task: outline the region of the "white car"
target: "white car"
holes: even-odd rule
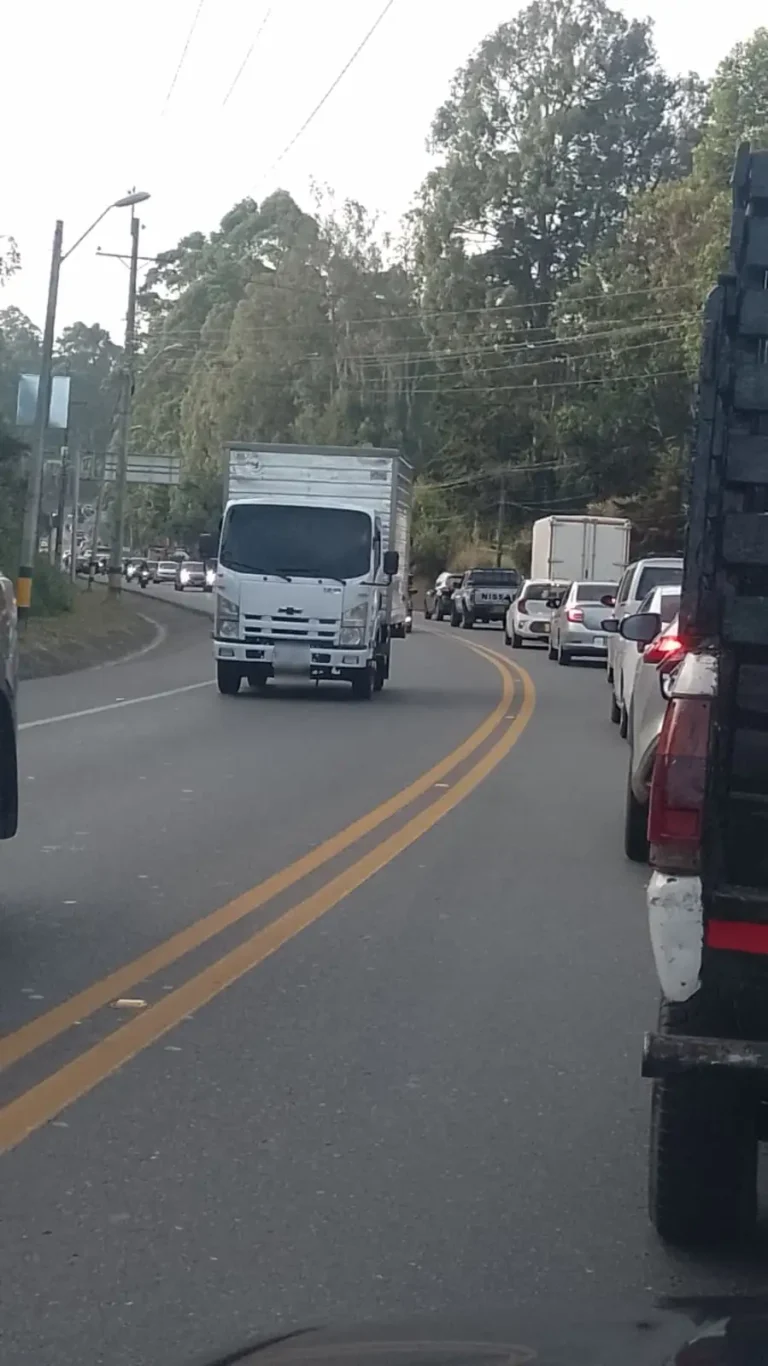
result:
[[[613,618],[620,623],[625,617],[637,614],[642,603],[654,588],[666,585],[679,588],[682,582],[683,560],[679,557],[660,558],[654,557],[634,562],[628,566],[620,580],[612,613]],[[617,633],[608,634],[608,678],[612,688],[610,720],[621,725],[625,735],[628,723],[629,692],[625,690],[622,669],[622,661],[628,649],[637,647]]]
[[[504,633],[506,644],[518,648],[527,642],[547,644],[550,636],[550,625],[553,609],[550,604],[553,599],[559,599],[567,587],[566,583],[554,583],[548,579],[529,579],[524,581],[518,596],[510,604],[505,618]]]
[[[622,703],[619,720],[620,733],[626,739],[630,729],[633,693],[642,664],[646,647],[644,643],[637,644],[619,636],[620,647],[615,650],[614,657],[620,672]],[[660,618],[662,630],[668,627],[679,612],[681,592],[679,587],[665,585],[653,589],[639,606],[637,615],[655,614]]]

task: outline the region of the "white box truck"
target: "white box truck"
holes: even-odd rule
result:
[[[409,612],[408,575],[413,470],[396,450],[232,442],[225,447],[224,509],[219,537],[214,622],[214,650],[219,691],[236,694],[244,677],[256,689],[264,688],[269,678],[284,675],[349,682],[356,697],[367,698],[382,688],[390,670],[391,637],[405,634]]]
[[[629,560],[631,524],[627,519],[584,516],[551,516],[539,519],[533,524],[530,578],[566,582],[586,580],[604,583],[617,583]]]

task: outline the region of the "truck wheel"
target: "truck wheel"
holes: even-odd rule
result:
[[[238,665],[222,661],[217,661],[217,683],[219,692],[224,695],[236,695],[239,690],[242,675]]]
[[[743,1237],[753,1231],[757,1216],[757,1101],[748,1084],[736,1079],[691,1074],[653,1081],[649,1163],[649,1217],[662,1239],[675,1244],[703,1244]],[[717,1037],[731,1032],[717,1027],[718,1011],[710,1010],[701,990],[687,1003],[661,1001],[659,1032]]]
[[[468,630],[472,629],[474,625],[474,617],[464,609],[461,622],[463,629]]]
[[[647,863],[649,854],[649,844],[647,835],[648,805],[637,800],[631,784],[631,775],[632,763],[631,758],[628,772],[625,805],[624,848],[626,857],[635,863]]]
[[[262,693],[266,691],[268,683],[268,675],[262,671],[253,671],[248,673],[247,680],[250,689],[255,692]]]
[[[453,628],[460,626],[461,618],[458,612],[454,609],[452,609],[450,620],[450,624]]]
[[[613,689],[611,693],[610,715],[610,719],[613,724],[619,724],[621,717],[621,710],[616,701]]]
[[[382,692],[387,674],[386,665],[386,661],[382,658],[377,658],[373,682],[373,692]]]
[[[367,668],[356,671],[352,680],[352,693],[354,699],[361,700],[370,700],[373,689],[373,674],[371,670]]]

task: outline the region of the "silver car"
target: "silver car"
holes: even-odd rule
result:
[[[555,583],[545,579],[529,579],[524,581],[520,592],[507,609],[504,631],[506,644],[518,648],[528,641],[545,645],[549,642],[551,620],[553,609],[552,602],[565,592],[568,583]]]
[[[552,617],[548,658],[564,666],[570,665],[575,657],[607,658],[607,638],[602,624],[610,610],[605,600],[612,601],[615,597],[617,585],[603,582],[575,581],[568,587]]]
[[[175,582],[177,573],[178,565],[177,561],[173,560],[162,560],[157,563],[154,575],[154,582],[158,584],[165,582]]]
[[[629,734],[630,748],[625,806],[624,846],[627,857],[635,862],[646,862],[648,857],[647,823],[650,786],[658,741],[667,704],[667,697],[664,688],[683,659],[685,650],[678,633],[678,616],[664,619],[659,612],[656,620],[661,630],[647,643],[626,642],[641,652],[635,672],[630,707]],[[665,612],[669,607],[669,602],[661,602]],[[668,589],[662,597],[668,599]],[[676,601],[679,607],[679,589]]]

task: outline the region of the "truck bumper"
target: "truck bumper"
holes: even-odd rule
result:
[[[367,649],[354,649],[330,648],[297,642],[257,645],[235,641],[214,639],[214,656],[217,661],[240,665],[244,674],[253,671],[266,670],[269,676],[299,676],[313,678],[344,678],[370,666],[371,656]]]
[[[768,1042],[647,1033],[644,1039],[642,1075],[649,1078],[667,1077],[693,1073],[739,1073],[768,1078]]]

